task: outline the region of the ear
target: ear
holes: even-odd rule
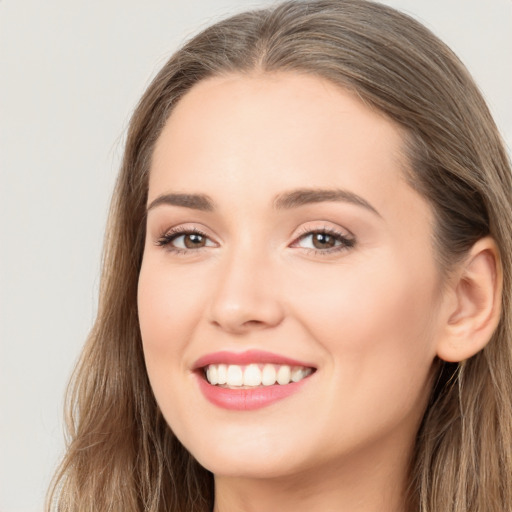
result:
[[[501,310],[502,276],[502,271],[498,248],[492,237],[484,237],[476,242],[465,259],[459,264],[449,285],[449,300],[445,301],[446,313],[441,335],[438,340],[437,349],[437,354],[440,359],[450,362],[459,362],[469,358],[485,347],[489,341],[499,322]]]

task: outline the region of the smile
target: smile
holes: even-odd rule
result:
[[[316,368],[309,364],[272,353],[254,350],[250,350],[242,353],[219,352],[205,356],[198,360],[193,367],[200,390],[205,398],[214,405],[221,408],[231,410],[246,411],[258,409],[297,393],[310,379],[312,375],[316,372]]]
[[[222,386],[226,388],[243,389],[248,389],[261,386],[285,385],[301,381],[313,372],[314,369],[302,366],[279,365],[273,364],[261,364],[253,363],[245,366],[232,364],[211,364],[205,367],[205,375],[207,380],[211,385]]]

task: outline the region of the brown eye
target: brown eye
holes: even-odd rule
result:
[[[191,249],[200,248],[206,246],[206,239],[203,235],[192,233],[177,238],[183,238],[183,245],[187,248]]]
[[[330,249],[336,245],[336,241],[335,237],[329,234],[325,233],[314,233],[312,236],[312,245],[317,249]]]
[[[307,232],[294,242],[293,246],[312,250],[317,252],[326,254],[351,248],[355,246],[355,238],[344,234],[328,230],[320,230]]]
[[[178,230],[180,231],[170,232],[162,236],[156,243],[160,246],[164,246],[173,251],[184,251],[201,249],[207,247],[215,247],[216,245],[208,236],[200,232],[196,232],[195,230],[187,231]]]

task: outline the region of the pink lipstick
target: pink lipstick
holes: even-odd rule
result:
[[[206,355],[202,357],[193,365],[193,369],[204,367],[210,364],[218,364],[222,363],[227,364],[245,365],[253,363],[264,363],[298,366],[312,367],[310,364],[279,355],[270,352],[255,350],[251,350],[239,353],[227,351],[221,351]]]
[[[311,364],[268,352],[252,350],[240,353],[224,351],[209,354],[200,358],[193,366],[201,392],[210,402],[219,407],[231,410],[252,410],[264,407],[298,392],[304,385],[315,369]]]

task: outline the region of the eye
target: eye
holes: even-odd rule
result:
[[[303,234],[293,242],[292,247],[297,247],[312,250],[318,253],[331,253],[353,247],[355,244],[355,238],[352,237],[332,229],[325,228],[318,230],[309,230]]]
[[[206,247],[214,247],[216,245],[207,235],[196,229],[174,228],[163,235],[157,240],[156,244],[160,246],[165,246],[170,250],[178,252],[186,252],[199,249]]]
[[[195,249],[207,246],[208,239],[204,236],[200,234],[194,233],[189,233],[191,234],[180,235],[173,238],[171,242],[174,246],[180,248]]]

